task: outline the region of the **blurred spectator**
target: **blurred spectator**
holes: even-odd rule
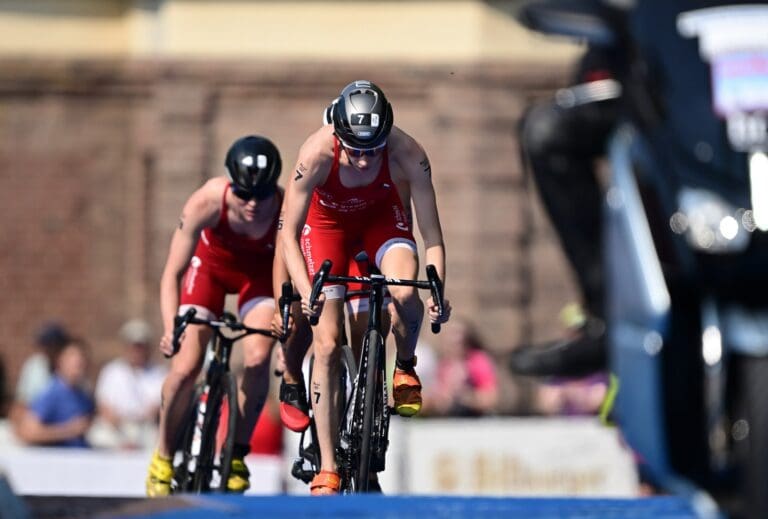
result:
[[[70,337],[63,325],[53,320],[42,324],[35,334],[34,339],[37,351],[26,358],[22,365],[12,402],[8,413],[9,419],[17,434],[20,423],[30,402],[38,396],[48,385],[52,377],[54,360]]]
[[[94,404],[92,399],[83,388],[85,385],[88,362],[85,342],[77,339],[70,339],[55,359],[53,377],[40,395],[30,402],[28,408],[24,410],[18,428],[19,438],[30,444],[39,445],[78,447],[88,447],[84,436],[91,424],[94,412]]]
[[[543,383],[538,387],[535,393],[535,408],[539,413],[547,415],[597,415],[605,397],[608,385],[608,377],[604,372],[576,379],[566,378],[560,379],[556,378]]]
[[[57,322],[52,321],[43,324],[35,336],[36,345],[38,350],[25,360],[21,368],[16,390],[15,398],[17,402],[27,406],[33,400],[48,386],[52,376],[54,360],[62,349],[70,341],[70,336],[64,326]]]
[[[129,448],[149,447],[154,442],[160,402],[161,388],[166,372],[165,368],[151,361],[153,339],[149,324],[140,319],[132,319],[123,324],[119,331],[119,336],[123,344],[122,355],[104,365],[98,376],[95,394],[98,420],[97,424],[89,438],[95,446]]]
[[[499,392],[496,371],[492,357],[486,352],[483,344],[473,325],[465,319],[455,318],[444,325],[440,338],[441,342],[437,351],[438,357],[435,372],[435,380],[431,387],[425,387],[425,405],[431,414],[447,416],[477,416],[490,414],[496,411]]]

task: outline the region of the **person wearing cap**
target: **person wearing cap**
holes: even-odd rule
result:
[[[87,374],[89,361],[88,346],[82,339],[68,338],[66,343],[59,349],[53,361],[53,373],[45,388],[29,402],[28,406],[23,409],[16,432],[21,440],[31,445],[67,447],[90,447],[86,435],[92,423],[94,412],[94,402],[88,390]]]
[[[337,371],[346,287],[339,285],[325,286],[324,299],[313,307],[309,307],[310,279],[326,258],[333,262],[332,274],[346,274],[351,255],[363,249],[385,276],[403,279],[416,279],[419,264],[409,211],[405,210],[403,200],[411,200],[425,247],[426,263],[435,265],[440,278],[445,281],[445,251],[432,180],[432,171],[428,157],[417,141],[393,124],[393,111],[382,90],[370,81],[360,80],[346,85],[330,108],[331,124],[325,125],[308,137],[300,149],[295,171],[287,185],[283,222],[278,238],[288,271],[301,297],[304,315],[320,317],[313,335],[315,361],[311,388],[315,421],[321,453],[321,470],[310,485],[312,495],[338,493],[339,483],[335,458],[338,380]],[[414,287],[390,287],[393,336],[398,349],[393,384],[395,411],[402,416],[414,416],[421,408],[421,385],[415,370],[415,350],[425,307]],[[439,317],[436,303],[429,298],[426,305],[431,322],[446,322],[449,312]]]
[[[43,392],[52,379],[55,359],[61,350],[70,341],[70,334],[62,324],[56,321],[46,321],[40,325],[34,335],[34,340],[36,347],[36,351],[26,358],[21,367],[13,398],[8,411],[9,420],[18,436],[20,423],[30,403]]]
[[[61,323],[54,321],[49,321],[42,324],[35,334],[35,342],[38,350],[25,360],[22,366],[16,387],[15,398],[16,402],[23,405],[27,405],[39,395],[47,386],[51,379],[54,367],[54,360],[62,349],[70,341],[70,334]]]
[[[96,445],[126,448],[149,447],[150,436],[154,440],[160,402],[160,391],[166,372],[164,367],[152,362],[150,345],[154,339],[150,325],[142,319],[131,319],[122,325],[118,334],[123,346],[123,351],[121,356],[110,361],[103,366],[98,375],[95,393],[99,428],[95,428],[101,432],[98,438],[92,436],[92,440]]]

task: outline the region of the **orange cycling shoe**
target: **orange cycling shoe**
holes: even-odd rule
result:
[[[393,380],[393,390],[394,406],[397,413],[401,416],[410,417],[418,413],[422,406],[421,385],[420,380],[414,369],[416,362],[416,357],[414,356],[411,362],[403,362],[398,360],[394,373]]]
[[[306,391],[303,383],[290,384],[286,383],[283,378],[280,385],[279,397],[280,403],[279,407],[281,420],[285,427],[295,432],[304,432],[308,427],[310,422],[309,413],[309,408],[306,396]]]
[[[317,474],[315,475],[310,485],[310,491],[312,496],[323,495],[335,495],[339,493],[340,485],[340,476],[335,472],[322,470]]]

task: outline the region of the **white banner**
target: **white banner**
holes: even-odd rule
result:
[[[547,419],[504,419],[423,421],[413,427],[409,427],[406,456],[411,462],[406,465],[405,475],[409,493],[523,496],[556,495],[579,496],[636,496],[638,483],[631,456],[620,444],[616,430],[604,427],[592,419]]]
[[[635,497],[638,493],[638,481],[631,454],[621,443],[616,429],[603,426],[594,418],[494,418],[472,419],[404,419],[393,416],[390,429],[390,446],[387,457],[387,471],[380,476],[383,492],[390,494],[536,496]],[[289,493],[309,494],[305,484],[288,480]],[[286,457],[292,460],[297,436],[291,432]]]

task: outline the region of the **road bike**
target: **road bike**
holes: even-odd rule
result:
[[[357,283],[369,287],[369,315],[367,328],[363,340],[359,361],[353,372],[351,389],[342,409],[336,455],[341,484],[340,491],[346,494],[367,492],[371,490],[371,475],[384,470],[388,439],[389,420],[392,411],[389,406],[384,343],[381,317],[384,306],[384,294],[386,286],[406,286],[430,290],[441,317],[444,313],[443,286],[433,265],[426,266],[427,280],[404,280],[384,277],[375,266],[369,265],[369,276],[341,276],[329,274],[333,263],[326,259],[314,277],[308,305],[314,306],[325,283]],[[349,366],[355,363],[348,355],[342,355],[343,362]],[[440,323],[432,323],[432,333],[440,333]],[[310,319],[310,324],[316,324],[317,316]]]
[[[213,491],[226,492],[231,468],[238,412],[237,387],[235,376],[230,369],[230,357],[234,343],[249,335],[257,334],[285,341],[288,333],[288,315],[292,298],[290,283],[283,285],[283,292],[279,303],[284,312],[284,334],[277,338],[270,330],[247,327],[232,314],[226,311],[219,319],[198,319],[194,308],[175,318],[172,342],[175,354],[178,350],[181,337],[188,325],[193,324],[208,326],[215,332],[208,349],[208,361],[204,377],[196,386],[187,417],[183,423],[174,459],[174,475],[171,487],[172,493],[190,492],[201,493]]]

